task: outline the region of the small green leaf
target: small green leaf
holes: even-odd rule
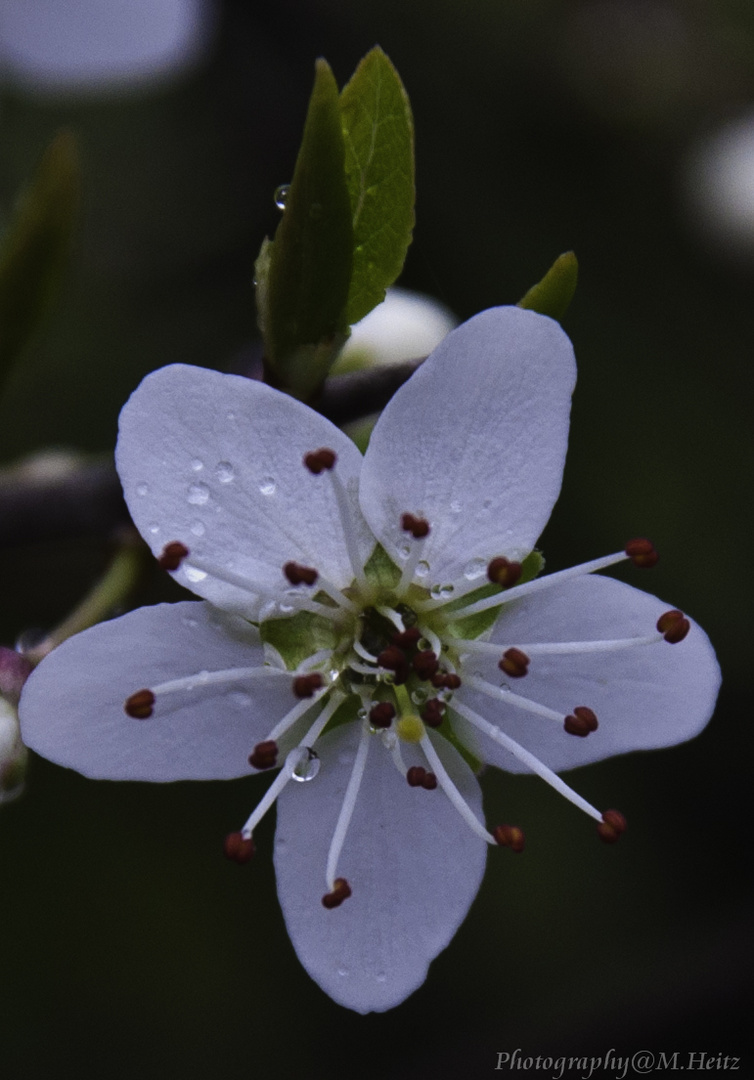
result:
[[[264,340],[268,381],[305,400],[318,390],[348,333],[345,312],[351,275],[353,240],[350,199],[345,177],[345,159],[338,90],[330,67],[322,58],[316,62],[315,81],[294,173],[286,198],[284,211],[273,242],[265,241],[256,266],[259,321]]]
[[[377,543],[364,568],[365,575],[369,583],[384,591],[388,591],[396,586],[400,580],[401,572],[392,561],[381,544]]]
[[[519,307],[529,309],[557,320],[561,320],[573,299],[577,283],[578,265],[574,252],[566,252],[557,258],[540,282],[533,286],[518,303]]]
[[[412,236],[415,196],[414,173],[413,121],[407,94],[393,65],[380,48],[374,48],[360,63],[341,95],[341,111],[346,153],[346,175],[353,215],[354,257],[347,312],[348,324],[356,323],[384,299],[386,289],[400,274]]]
[[[5,378],[13,362],[20,354],[46,313],[57,292],[65,269],[79,204],[80,170],[75,139],[69,131],[61,131],[47,149],[31,182],[21,194],[0,248],[0,380]]]
[[[301,663],[315,652],[325,649],[332,650],[337,646],[337,635],[332,622],[318,614],[307,611],[299,611],[293,616],[266,620],[260,624],[260,635],[263,641],[274,647],[283,659],[288,670],[295,670]]]

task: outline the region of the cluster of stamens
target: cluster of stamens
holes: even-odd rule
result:
[[[687,636],[691,624],[679,610],[666,611],[658,620],[655,633],[631,639],[496,645],[481,638],[467,640],[458,636],[459,621],[486,610],[501,611],[506,603],[574,577],[606,568],[625,559],[644,569],[655,565],[659,556],[648,539],[631,540],[622,552],[555,574],[526,581],[523,564],[501,555],[488,560],[485,578],[454,583],[445,599],[425,589],[417,577],[418,560],[432,529],[422,515],[405,512],[398,523],[409,539],[399,582],[381,592],[368,583],[348,514],[345,493],[337,474],[335,451],[322,447],[305,455],[303,464],[320,484],[330,483],[341,517],[354,579],[343,588],[324,579],[317,568],[291,559],[282,566],[282,577],[295,591],[292,613],[314,610],[336,621],[350,637],[334,650],[314,654],[292,673],[270,663],[258,668],[203,673],[211,682],[238,682],[264,676],[289,678],[297,703],[249,753],[249,766],[260,771],[283,767],[243,829],[226,837],[225,854],[235,862],[247,863],[254,853],[253,830],[290,779],[307,780],[314,776],[320,764],[313,746],[341,705],[353,694],[361,698],[361,738],[328,856],[323,906],[333,910],[351,895],[351,885],[336,871],[373,738],[380,740],[411,788],[441,789],[472,830],[488,843],[522,852],[525,838],[519,826],[499,825],[488,831],[469,806],[444,767],[426,729],[449,735],[455,715],[515,756],[596,821],[598,836],[607,843],[615,842],[626,828],[625,818],[615,809],[600,813],[501,728],[473,710],[463,693],[464,686],[533,716],[532,724],[557,720],[568,735],[583,738],[598,730],[596,713],[584,704],[562,713],[475,674],[459,674],[471,658],[489,656],[508,679],[523,680],[539,656],[610,651],[664,641],[674,645]],[[193,558],[186,544],[176,540],[164,547],[158,563],[172,573],[185,563],[259,597],[259,586],[235,573]],[[190,687],[191,679],[179,679],[133,693],[124,704],[127,715],[140,721],[152,717],[160,696]],[[279,742],[299,723],[310,728],[282,763]],[[427,765],[405,766],[400,745],[414,745],[424,756]],[[327,604],[319,603],[316,587],[326,592]]]

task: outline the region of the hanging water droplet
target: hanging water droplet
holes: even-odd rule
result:
[[[388,751],[392,751],[396,746],[398,742],[398,737],[393,731],[383,730],[381,736],[381,740],[384,746]]]
[[[185,571],[187,580],[193,583],[198,583],[207,578],[207,572],[188,566]]]
[[[139,483],[136,487],[136,491],[137,495],[142,497],[147,495],[149,490],[147,483]]]
[[[229,483],[234,479],[235,471],[233,466],[230,462],[222,461],[215,466],[215,473],[220,483]]]
[[[301,782],[307,782],[315,778],[320,769],[321,761],[313,748],[301,746],[296,748],[289,753],[286,759],[286,768],[289,772],[291,779]]]
[[[417,643],[417,649],[420,651],[427,651],[432,649],[432,644],[427,638],[421,637]]]
[[[427,690],[421,687],[419,687],[411,693],[411,698],[414,703],[418,705],[422,705],[426,702],[429,695]]]
[[[204,483],[197,483],[191,485],[188,490],[187,497],[188,504],[197,505],[202,505],[207,503],[210,494],[209,489]]]
[[[194,536],[203,536],[206,530],[203,522],[199,520],[196,520],[190,524],[190,530]]]
[[[365,720],[368,716],[368,710],[363,707],[358,709],[357,714],[358,720]]]
[[[40,628],[28,628],[21,633],[17,638],[15,642],[15,650],[19,653],[24,654],[32,650],[44,640],[46,636],[46,631]]]
[[[426,577],[430,571],[430,567],[428,562],[423,560],[419,561],[415,569],[415,576],[422,578]]]
[[[482,557],[476,557],[468,562],[464,569],[464,577],[468,580],[474,580],[484,574],[488,563]]]
[[[262,477],[259,486],[260,493],[266,496],[270,496],[274,494],[276,490],[276,483],[274,478],[270,476]]]
[[[191,469],[195,472],[200,472],[204,467],[203,463],[200,459],[196,458],[191,461]]]
[[[160,527],[158,523],[153,522],[149,524],[148,529],[151,534],[156,534],[160,532]]]
[[[275,189],[274,196],[274,201],[279,210],[284,210],[289,192],[290,192],[290,184],[281,184]]]

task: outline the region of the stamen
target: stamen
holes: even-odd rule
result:
[[[403,513],[401,520],[401,527],[404,531],[409,532],[416,539],[423,539],[429,534],[430,530],[429,523],[424,519],[409,513]]]
[[[370,732],[368,726],[365,722],[362,726],[361,735],[353,767],[330,846],[327,860],[326,873],[326,880],[331,893],[335,891],[337,863],[342,849],[354,810],[365,768],[370,742]]]
[[[491,583],[497,584],[506,589],[510,588],[516,584],[522,575],[523,569],[521,564],[515,561],[511,561],[504,557],[500,556],[492,559],[488,565],[487,570],[487,577]]]
[[[155,695],[153,691],[149,689],[142,689],[129,696],[124,704],[124,710],[128,716],[137,719],[142,720],[150,718],[153,714],[153,708],[155,701]]]
[[[465,681],[465,685],[477,690],[495,699],[503,701],[523,710],[562,723],[565,715],[546,706],[501,687],[495,686],[476,676],[470,676]]]
[[[421,718],[428,726],[436,728],[442,724],[443,718],[443,714],[446,708],[445,703],[438,698],[432,698],[427,700],[420,714]]]
[[[425,639],[430,644],[431,648],[438,657],[442,654],[442,643],[438,635],[428,627],[422,626],[420,628]]]
[[[421,766],[412,766],[407,770],[406,777],[409,786],[414,787],[422,787],[428,790],[435,790],[437,787],[437,778],[435,774],[426,770]]]
[[[410,673],[409,665],[405,653],[394,645],[390,645],[379,654],[377,658],[377,663],[383,668],[394,673],[395,677],[396,684],[404,684]]]
[[[506,650],[498,664],[498,667],[511,678],[515,678],[524,677],[527,673],[530,660],[528,655],[517,647],[513,647]]]
[[[640,568],[650,568],[656,565],[659,560],[659,555],[651,541],[644,538],[640,538],[627,542],[625,549],[625,554],[630,558],[634,565]]]
[[[337,460],[337,456],[335,452],[328,448],[320,448],[319,450],[307,453],[303,458],[303,462],[307,469],[315,475],[319,475],[322,471],[331,470],[334,466]]]
[[[300,700],[275,726],[268,735],[267,741],[278,741],[296,722],[300,718],[317,703],[308,697]]]
[[[288,766],[287,758],[286,762],[241,830],[241,834],[244,839],[250,839],[256,826],[276,800],[279,794],[290,780],[293,774],[293,768]],[[343,694],[335,692],[305,736],[301,743],[288,755],[288,759],[302,748],[307,749],[313,745],[334,713],[340,706],[345,698]]]
[[[460,677],[454,672],[437,671],[431,678],[430,682],[432,686],[438,689],[442,689],[454,690],[458,689],[462,684]]]
[[[422,633],[416,625],[402,632],[398,632],[392,635],[391,641],[399,648],[406,650],[412,649],[416,646],[422,635]]]
[[[391,726],[392,721],[396,715],[396,711],[394,706],[391,702],[383,701],[374,705],[369,712],[369,722],[373,727],[386,729]]]
[[[565,717],[564,724],[564,730],[570,734],[581,737],[585,737],[598,728],[598,721],[596,716],[592,710],[584,706],[579,706],[574,709],[574,713]]]
[[[530,658],[537,655],[562,655],[616,651],[622,649],[654,644],[662,640],[662,634],[653,634],[645,636],[620,639],[610,639],[591,641],[556,642],[544,643],[526,643],[513,647],[521,651]],[[453,639],[453,644],[461,654],[474,653],[495,656],[499,656],[501,649],[506,649],[505,645],[477,640]]]
[[[267,740],[257,744],[248,759],[250,765],[258,770],[264,770],[272,768],[277,764],[278,746],[276,740]]]
[[[334,883],[332,891],[326,894],[322,897],[322,903],[325,908],[329,909],[333,909],[341,905],[345,899],[349,898],[353,894],[350,886],[345,878],[337,878]]]
[[[421,741],[421,745],[433,772],[444,792],[461,816],[475,833],[489,844],[496,844],[495,839],[480,822],[449,776],[431,742],[429,736],[425,734]]]
[[[405,625],[402,618],[398,612],[388,606],[382,605],[375,605],[375,610],[382,615],[395,626],[399,633],[406,631]]]
[[[283,675],[287,674],[286,670],[270,665],[263,665],[258,667],[225,669],[217,671],[204,671],[181,678],[164,682],[153,687],[152,691],[155,696],[160,696],[184,690],[191,690],[201,687],[226,683],[231,683],[254,678]]]
[[[296,697],[303,699],[313,697],[317,690],[322,689],[324,682],[322,675],[318,672],[300,675],[296,676],[293,681],[292,688]]]
[[[189,550],[184,544],[179,541],[174,541],[167,544],[158,558],[158,565],[163,569],[171,572],[177,570],[182,562],[189,554]]]
[[[411,547],[408,557],[403,567],[400,580],[396,589],[397,594],[401,596],[412,582],[425,545],[425,541],[430,531],[429,523],[424,519],[405,512],[401,519],[401,526],[403,530],[411,534],[415,542]]]
[[[536,592],[561,584],[565,581],[604,569],[627,560],[629,556],[623,551],[606,556],[557,572],[512,587],[507,590],[453,611],[453,619],[458,619],[500,606]],[[439,605],[437,601],[430,601],[417,605],[423,612]]]
[[[683,640],[687,635],[690,629],[690,623],[688,619],[684,617],[683,613],[676,608],[665,613],[658,619],[657,626],[657,630],[663,636],[665,641],[671,644],[676,644]]]
[[[439,666],[439,662],[436,654],[430,650],[427,650],[416,653],[412,659],[412,665],[420,680],[429,680],[437,671]]]
[[[239,864],[244,864],[249,862],[255,853],[255,845],[252,837],[244,838],[240,832],[234,832],[227,835],[224,842],[224,853],[227,858]]]
[[[507,750],[543,779],[562,795],[598,822],[603,820],[602,814],[566,784],[559,776],[546,766],[533,754],[527,750],[497,727],[466,706],[454,700],[453,708],[456,712]]]
[[[314,585],[317,580],[319,575],[316,569],[303,566],[293,561],[288,561],[283,568],[283,573],[292,586],[296,586],[300,584],[304,584],[310,586]]]
[[[602,841],[608,843],[615,843],[626,829],[627,825],[625,817],[618,810],[608,810],[603,813],[602,820],[597,827],[597,832]]]
[[[496,826],[491,832],[498,845],[511,848],[513,852],[518,853],[522,852],[524,847],[524,836],[523,832],[519,827],[504,824]]]

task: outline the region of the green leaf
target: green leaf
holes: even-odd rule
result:
[[[315,652],[325,649],[332,650],[337,646],[337,634],[332,622],[318,614],[307,611],[299,611],[294,615],[277,619],[267,619],[260,624],[260,635],[263,641],[274,647],[282,657],[288,670],[295,670],[301,663]]]
[[[400,274],[412,236],[415,194],[414,171],[413,123],[409,100],[395,68],[381,48],[374,48],[360,63],[341,95],[341,111],[346,153],[346,175],[353,215],[354,252],[352,277],[348,297],[347,320],[349,324],[357,322],[384,299],[386,289]]]
[[[353,240],[350,199],[345,177],[345,159],[338,90],[330,67],[322,58],[316,62],[315,81],[294,173],[286,198],[284,211],[273,242],[265,241],[256,266],[258,316],[264,340],[268,381],[305,400],[318,390],[349,331],[345,313],[351,275]]]
[[[560,321],[566,312],[573,298],[577,284],[578,264],[574,252],[566,252],[557,258],[540,282],[532,287],[519,302],[517,306],[534,311]]]
[[[66,265],[79,204],[80,170],[75,139],[69,131],[61,131],[48,147],[30,184],[20,195],[7,231],[0,245],[0,381],[5,378],[14,360],[18,357],[45,315],[58,290]]]

